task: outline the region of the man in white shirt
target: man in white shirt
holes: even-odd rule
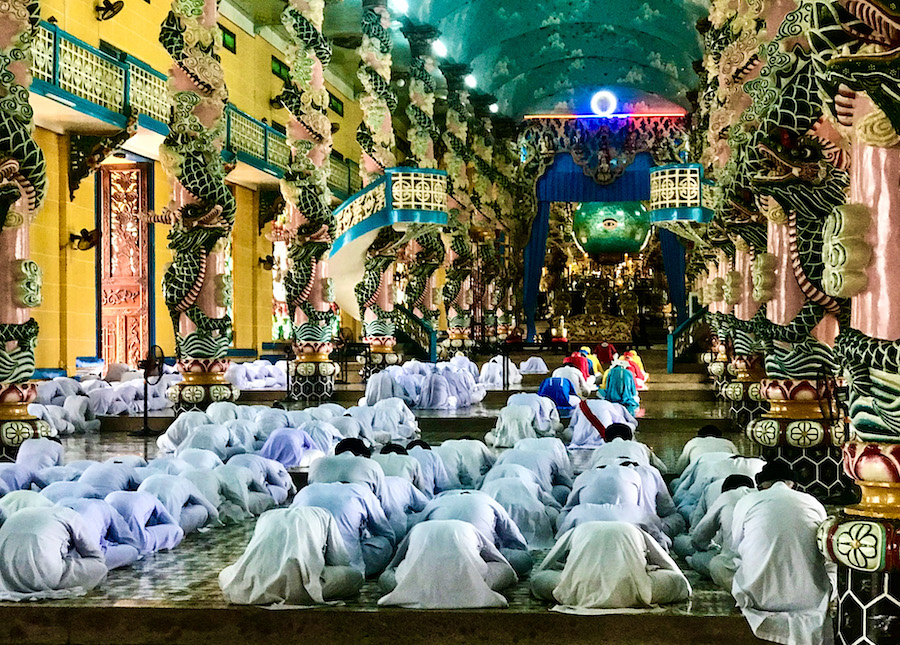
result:
[[[697,436],[686,443],[673,471],[679,475],[702,454],[717,452],[721,453],[740,454],[733,442],[723,437],[721,429],[714,425],[710,424],[704,426],[698,431]]]
[[[585,399],[574,409],[568,429],[563,433],[563,437],[570,441],[569,448],[595,448],[606,442],[606,429],[614,424],[623,424],[634,430],[637,426],[637,421],[622,404],[596,399]]]
[[[384,475],[383,469],[378,463],[370,459],[371,451],[360,438],[352,438],[342,440],[335,448],[335,455],[322,458],[313,463],[309,471],[308,483],[364,483],[380,498]]]
[[[469,438],[446,440],[434,449],[445,465],[453,489],[475,489],[479,487],[484,476],[494,463],[496,458],[484,442]]]
[[[759,491],[747,495],[735,505],[732,529],[732,536],[736,553],[732,593],[757,638],[789,645],[816,645],[832,641],[832,625],[827,610],[834,587],[824,557],[816,547],[816,529],[827,518],[823,505],[810,495],[794,490],[794,476],[789,467],[780,461],[767,464],[756,476]]]
[[[589,381],[585,379],[584,374],[576,366],[566,364],[556,369],[552,372],[551,377],[565,378],[570,381],[575,392],[578,396],[583,398],[589,396],[596,388],[593,377]]]
[[[622,423],[614,423],[606,428],[606,441],[595,449],[592,456],[592,464],[601,463],[610,459],[627,459],[643,465],[652,465],[664,474],[668,472],[667,466],[655,454],[650,447],[634,439],[634,434],[631,427]]]

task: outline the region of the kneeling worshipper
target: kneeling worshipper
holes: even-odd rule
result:
[[[627,369],[631,372],[635,379],[635,384],[638,390],[646,389],[646,383],[649,379],[649,374],[645,371],[642,360],[634,349],[624,352],[621,358],[627,365]]]
[[[120,514],[110,505],[102,499],[89,499],[69,497],[61,500],[59,504],[71,509],[80,515],[84,523],[86,533],[92,534],[103,552],[106,566],[108,570],[129,566],[140,558],[140,544]]]
[[[38,492],[26,490],[11,491],[0,498],[0,516],[5,517],[9,517],[20,510],[28,508],[44,508],[51,507],[55,504],[49,499]]]
[[[634,430],[637,426],[637,421],[625,407],[620,404],[598,399],[584,399],[574,409],[568,429],[564,432],[563,437],[569,440],[569,447],[592,449],[606,442],[606,429],[613,424],[623,424]]]
[[[379,500],[364,483],[315,483],[302,488],[291,503],[293,507],[313,506],[328,510],[335,519],[350,558],[350,565],[368,577],[380,574],[390,561],[396,541],[395,535]]]
[[[523,477],[506,476],[488,481],[487,477],[480,490],[491,496],[507,511],[525,538],[529,549],[541,549],[550,548],[554,542],[554,529],[559,513],[560,505],[553,497],[542,490],[535,479],[529,480]],[[521,469],[528,475],[534,475],[522,467],[513,465],[508,465],[496,470],[509,469]]]
[[[534,410],[530,407],[518,405],[508,405],[500,410],[495,427],[485,435],[485,443],[490,446],[498,448],[511,448],[518,440],[537,437],[534,426],[536,422]]]
[[[640,507],[642,499],[642,478],[633,468],[614,463],[595,466],[578,475],[573,484],[571,492],[559,516],[558,524],[564,523],[569,512],[580,505],[586,503],[600,505],[606,504],[636,506]]]
[[[551,375],[552,378],[565,378],[571,383],[574,393],[581,398],[589,396],[596,387],[592,376],[590,380],[586,379],[582,370],[570,363],[565,363],[564,365],[554,370]],[[569,360],[568,358],[563,360]]]
[[[525,538],[508,513],[498,502],[484,492],[468,490],[454,490],[444,492],[432,499],[418,517],[416,521],[447,520],[461,520],[471,524],[493,542],[511,565],[519,576],[525,576],[531,570],[533,563]]]
[[[788,466],[780,462],[770,462],[756,476],[758,491],[748,494],[738,501],[734,509],[732,536],[736,553],[734,577],[731,590],[737,604],[757,638],[787,645],[816,645],[833,642],[833,628],[828,609],[835,585],[836,566],[827,563],[817,547],[816,537],[817,529],[826,518],[826,511],[821,503],[809,494],[794,490],[794,474]]]
[[[142,555],[153,553],[159,550],[168,550],[176,547],[184,538],[184,532],[160,500],[150,493],[133,491],[118,491],[109,494],[105,499],[123,518],[139,544],[139,549]]]
[[[614,423],[606,428],[606,442],[595,449],[592,455],[592,464],[600,463],[610,459],[627,459],[642,465],[649,465],[655,467],[664,475],[667,471],[667,466],[655,454],[649,446],[635,440],[632,428],[626,424]]]
[[[504,385],[503,370],[506,365],[506,385],[519,385],[522,381],[522,376],[514,362],[507,357],[498,355],[492,358],[482,366],[480,374],[480,383],[487,389],[502,389]]]
[[[219,492],[223,501],[219,509],[220,517],[228,517],[236,519],[259,515],[273,507],[276,503],[272,496],[268,491],[263,481],[248,467],[231,464],[225,464],[215,468],[213,472],[216,476],[219,483]]]
[[[561,504],[565,503],[571,491],[573,481],[569,474],[568,469],[561,469],[552,455],[528,450],[522,450],[512,449],[502,453],[495,463],[495,467],[507,464],[515,464],[523,466],[535,474],[539,483],[543,489],[549,493]]]
[[[604,374],[600,389],[598,391],[598,397],[608,401],[621,404],[632,414],[636,413],[640,406],[640,402],[634,377],[623,361],[616,361]]]
[[[257,521],[252,538],[238,561],[222,570],[217,580],[226,600],[233,604],[267,604],[312,605],[351,597],[357,594],[364,580],[362,573],[350,566],[350,559],[334,518],[326,509],[313,507],[293,507],[267,511]]]
[[[457,398],[453,395],[450,385],[444,373],[440,372],[434,372],[425,376],[419,396],[417,400],[416,407],[420,409],[456,409],[458,406]]]
[[[539,437],[553,437],[563,428],[557,408],[552,399],[533,393],[520,392],[510,395],[507,401],[507,405],[523,405],[531,408],[535,414],[535,421],[534,428]]]
[[[546,374],[549,370],[544,360],[540,357],[533,356],[520,363],[519,370],[521,374]]]
[[[230,458],[227,463],[231,465],[248,468],[261,483],[277,505],[284,503],[289,495],[295,491],[295,486],[292,479],[283,464],[275,460],[269,459],[257,454],[239,454]]]
[[[516,583],[517,577],[512,567],[489,539],[469,523],[457,520],[432,520],[417,524],[400,545],[391,563],[379,579],[379,583],[388,593],[378,601],[379,606],[399,606],[418,609],[452,609],[494,607],[507,607],[507,600],[497,592]]]
[[[437,453],[433,451],[427,442],[420,440],[415,440],[406,445],[408,454],[419,462],[421,468],[423,485],[427,496],[430,497],[444,490],[449,490],[452,486],[449,475],[443,461]]]
[[[496,458],[487,446],[481,441],[469,438],[462,438],[444,441],[434,449],[445,465],[451,484],[451,489],[474,489],[479,487],[484,476],[494,463]]]
[[[399,542],[406,536],[411,516],[424,510],[430,498],[417,488],[405,477],[386,475],[384,479],[382,495],[380,499],[384,512],[395,534],[395,541]]]
[[[732,535],[733,515],[736,504],[745,496],[754,491],[754,481],[745,475],[729,475],[722,484],[722,492],[697,524],[693,526],[687,536],[679,536],[679,539],[687,537],[691,544],[687,546],[682,545],[679,552],[693,569],[701,574],[711,578],[718,585],[730,591],[734,573],[735,546]]]
[[[531,592],[538,598],[559,603],[563,608],[576,613],[594,609],[640,608],[675,602],[689,598],[692,592],[689,582],[676,564],[652,537],[632,524],[621,522],[587,522],[572,529],[563,535],[531,577]]]
[[[28,468],[33,471],[39,471],[44,469],[63,465],[63,448],[60,442],[45,438],[31,438],[24,441],[19,447],[15,462]]]
[[[175,520],[183,530],[185,535],[189,534],[208,524],[218,524],[218,510],[201,492],[190,479],[178,475],[160,474],[148,476],[139,486],[138,491],[152,494],[160,500]]]
[[[732,441],[723,437],[722,429],[714,425],[710,424],[704,426],[698,431],[697,436],[689,440],[683,448],[673,472],[679,475],[700,456],[709,453],[721,453],[738,454],[739,451]]]
[[[638,505],[629,503],[605,504],[580,503],[567,513],[564,520],[559,523],[556,534],[557,540],[569,530],[577,526],[588,522],[605,521],[625,522],[636,526],[650,535],[668,553],[673,541],[664,533],[662,524],[657,516]]]
[[[430,497],[431,493],[425,484],[421,466],[417,460],[409,455],[407,449],[397,444],[386,444],[379,453],[373,453],[371,459],[380,465],[385,476],[396,476],[405,478],[415,487]]]
[[[87,531],[80,515],[69,508],[55,505],[45,508],[25,508],[10,515],[0,528],[0,600],[15,601],[79,596],[94,588],[106,578],[107,568],[99,542]]]
[[[561,440],[555,437],[538,437],[540,438],[524,439],[517,441],[514,447],[516,450],[537,452],[542,453],[550,457],[556,465],[557,470],[563,473],[570,479],[574,478],[574,467],[564,444]]]
[[[367,381],[365,391],[365,395],[358,405],[374,406],[377,402],[394,397],[400,398],[409,403],[411,402],[407,396],[406,390],[397,382],[389,371],[381,371],[372,375]]]
[[[263,457],[278,461],[287,468],[307,468],[316,460],[324,457],[326,453],[319,449],[313,439],[305,430],[294,428],[282,428],[271,432],[258,454]]]
[[[335,447],[335,455],[325,457],[314,462],[309,471],[308,483],[331,483],[338,482],[366,484],[376,496],[381,496],[384,474],[381,465],[371,459],[371,451],[360,438],[343,440]]]
[[[477,377],[472,375],[469,370],[454,368],[450,363],[437,363],[438,371],[444,375],[447,380],[451,395],[455,397],[457,407],[466,407],[481,402],[486,395],[486,386],[477,381]]]
[[[374,413],[371,426],[373,439],[379,444],[396,443],[406,443],[419,437],[419,430],[416,417],[403,400],[395,397],[382,400],[372,406]]]

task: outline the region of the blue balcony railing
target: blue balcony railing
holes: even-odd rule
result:
[[[51,23],[41,22],[33,42],[32,91],[118,127],[125,128],[128,114],[133,110],[138,116],[139,125],[160,134],[167,135],[170,110],[166,75],[130,55],[114,57],[78,39]],[[229,104],[226,110],[226,133],[225,154],[278,178],[282,176],[290,160],[290,151],[285,135]],[[343,197],[355,193],[359,187],[358,172],[348,163],[332,159],[329,186]]]

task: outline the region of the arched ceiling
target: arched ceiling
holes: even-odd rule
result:
[[[688,107],[686,92],[698,83],[691,62],[701,57],[702,43],[694,24],[709,11],[707,0],[406,0],[408,11],[395,22],[394,73],[403,74],[410,62],[409,46],[399,29],[400,19],[437,28],[447,49],[449,62],[469,65],[477,83],[477,91],[495,96],[501,113],[516,118],[532,113],[559,112],[589,113],[590,98],[598,89],[609,89],[618,95],[620,104],[642,102],[652,109]],[[327,5],[325,32],[338,45],[332,65],[341,67],[352,84],[355,67],[353,51],[360,38],[361,0],[345,0]],[[225,0],[251,20],[258,29],[267,26],[280,31],[279,13],[286,3],[282,0]]]

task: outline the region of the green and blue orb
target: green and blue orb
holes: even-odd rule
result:
[[[577,245],[583,252],[591,255],[637,253],[645,247],[650,237],[651,225],[648,213],[642,202],[582,202],[575,210],[573,216],[573,234]]]

